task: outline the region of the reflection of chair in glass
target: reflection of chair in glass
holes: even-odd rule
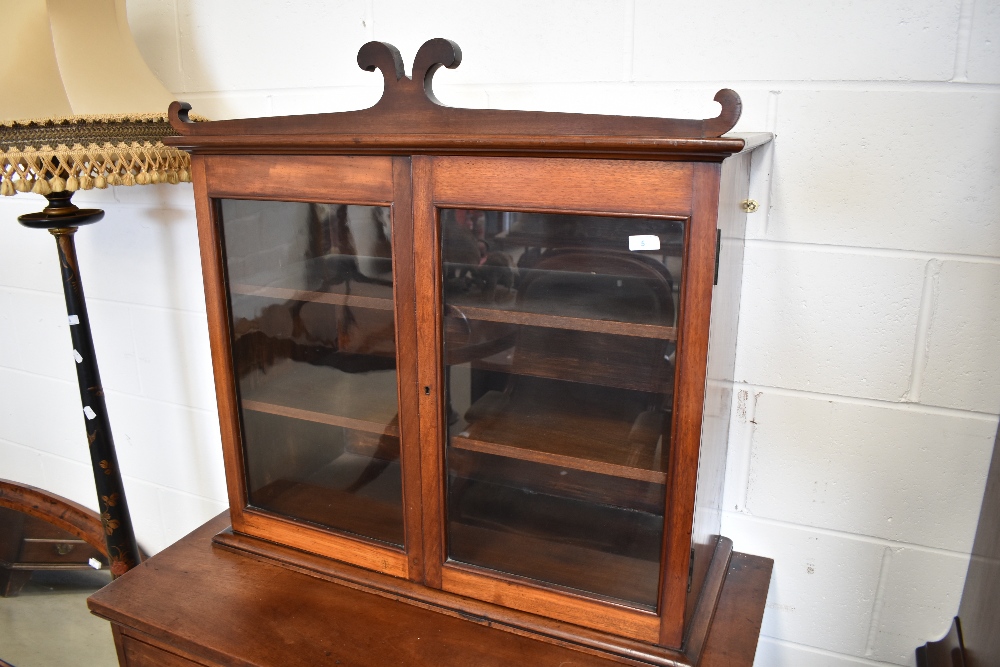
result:
[[[616,321],[674,326],[675,318],[671,276],[661,264],[642,255],[612,250],[569,249],[545,251],[522,275],[517,297],[517,310],[600,321],[601,332],[523,325],[517,333],[509,376],[504,391],[488,391],[477,399],[465,415],[470,427],[452,442],[461,448],[465,437],[472,449],[483,449],[475,443],[492,443],[590,461],[589,469],[600,470],[600,463],[660,471],[666,459],[658,449],[661,434],[669,434],[667,415],[672,394],[672,340],[616,334]]]

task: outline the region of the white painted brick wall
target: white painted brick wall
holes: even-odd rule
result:
[[[740,318],[741,333],[736,373],[737,379],[756,384],[848,396],[898,401],[908,390],[920,308],[924,263],[918,259],[804,245],[775,244],[750,240],[746,248],[744,274],[745,285]]]
[[[969,562],[968,556],[948,552],[902,547],[886,547],[883,557],[883,571],[885,575],[880,583],[882,592],[873,608],[874,618],[866,657],[889,662],[912,663],[913,647],[922,643],[925,637],[941,637],[950,628],[950,616],[958,606]]]
[[[775,0],[750,4],[737,0],[715,0],[699,3],[653,0],[635,0],[634,72],[636,80],[780,80],[803,81],[856,80],[901,80],[948,81],[952,76],[961,3],[954,1],[913,3],[906,0],[886,0],[876,9],[866,2],[829,3],[822,0]]]
[[[852,657],[786,641],[762,635],[758,644],[755,665],[759,667],[763,665],[770,667],[881,667],[887,663]]]
[[[992,414],[1000,404],[1000,386],[995,380],[1000,374],[1000,357],[997,344],[1000,325],[1000,262],[979,263],[956,261],[944,261],[931,267],[933,296],[931,304],[934,314],[926,342],[926,362],[920,399],[922,403],[947,407],[971,409]],[[993,217],[1000,218],[995,211]]]
[[[774,189],[765,238],[803,243],[887,248],[982,255],[1000,255],[1000,166],[995,155],[1000,146],[1000,92],[948,92],[914,85],[915,93],[904,87],[892,90],[783,90],[779,96]]]
[[[880,406],[761,389],[754,418],[757,423],[752,439],[745,511],[757,517],[920,545],[969,552],[971,548],[996,429],[995,419],[975,415],[930,413],[886,404]]]
[[[847,667],[913,663],[913,647],[944,632],[957,607],[1000,401],[998,353],[1000,240],[1000,5],[982,0],[855,2],[768,0],[750,6],[733,0],[697,3],[626,0],[527,2],[360,0],[345,2],[128,0],[131,28],[150,67],[177,96],[212,118],[308,113],[369,107],[381,94],[381,79],[355,68],[356,49],[372,38],[399,46],[408,67],[423,40],[443,35],[459,42],[466,58],[460,69],[439,71],[436,90],[451,105],[646,115],[711,116],[717,88],[731,86],[743,95],[744,115],[737,129],[776,131],[773,149],[756,155],[751,193],[765,208],[750,218],[737,371],[746,411],[734,411],[723,522],[738,549],[776,559],[757,667]],[[79,231],[77,243],[111,418],[139,540],[154,553],[226,507],[191,186],[183,185],[91,191],[75,199],[107,210],[105,221]],[[93,507],[95,502],[52,238],[13,223],[14,216],[39,209],[40,197],[20,194],[0,205],[0,334],[0,476],[41,486]]]
[[[1000,83],[1000,20],[1000,5],[994,2],[982,1],[973,3],[966,2],[965,5],[973,5],[973,12],[965,10],[965,14],[972,14],[967,59],[958,58],[955,77],[959,80],[967,80],[971,82]]]
[[[764,634],[801,644],[845,654],[863,655],[868,641],[873,606],[879,584],[884,547],[874,542],[826,532],[806,530],[792,525],[761,520],[744,515],[725,513],[724,533],[733,539],[737,549],[756,554],[766,553],[776,561],[762,628]]]

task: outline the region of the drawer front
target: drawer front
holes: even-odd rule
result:
[[[24,563],[55,564],[87,564],[90,558],[94,558],[107,565],[107,560],[98,550],[82,540],[73,540],[28,538],[23,541],[19,562]]]
[[[121,639],[127,667],[205,667],[203,663],[194,662],[174,654],[155,647],[125,635]]]

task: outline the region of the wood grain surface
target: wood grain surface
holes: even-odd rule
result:
[[[109,555],[100,518],[94,511],[70,500],[35,487],[7,480],[0,479],[0,506],[40,519],[59,528],[84,541],[105,556]]]
[[[172,144],[191,151],[206,294],[233,530],[220,544],[283,563],[285,570],[260,574],[282,586],[255,587],[257,617],[280,618],[295,605],[320,605],[311,586],[291,577],[303,569],[381,592],[349,599],[355,614],[343,627],[388,628],[400,662],[443,662],[464,654],[467,664],[544,664],[560,644],[576,646],[570,664],[596,652],[659,665],[689,665],[712,646],[710,625],[729,560],[728,541],[718,536],[718,494],[725,469],[725,428],[703,430],[706,380],[728,383],[740,281],[738,247],[745,217],[729,210],[746,189],[746,155],[727,162],[722,189],[723,160],[762,139],[725,137],[742,112],[738,94],[724,89],[715,96],[722,109],[716,118],[687,120],[449,108],[439,104],[431,88],[434,71],[461,63],[461,50],[449,40],[434,39],[420,47],[408,78],[397,50],[376,41],[363,46],[357,59],[362,69],[382,72],[385,93],[373,108],[356,112],[190,123],[187,104],[171,104]],[[475,260],[450,258],[441,241],[446,208],[612,217],[608,230],[654,223],[663,244],[660,261],[683,264],[679,274],[661,279],[661,317],[604,316],[561,304],[558,293],[536,307],[512,308],[485,301],[444,305],[444,263],[480,268]],[[658,517],[654,550],[662,559],[607,560],[602,591],[588,595],[568,552],[554,560],[567,582],[457,565],[449,552],[449,481],[446,454],[450,425],[457,424],[447,364],[468,363],[480,384],[466,414],[482,413],[451,436],[464,483],[498,485],[488,469],[526,472],[524,493],[564,493],[568,502],[601,502]],[[328,507],[296,521],[249,505],[242,419],[292,420],[352,429],[351,452],[377,451],[381,462],[401,466],[405,543],[402,549],[312,524]],[[392,206],[392,297],[371,291],[347,295],[243,277],[228,286],[218,198]],[[375,392],[365,373],[331,383],[334,365],[323,365],[341,342],[323,340],[306,349],[267,338],[261,342],[297,364],[292,383],[270,362],[266,381],[236,385],[230,296],[246,301],[324,304],[318,310],[393,311],[396,363],[381,349],[380,369],[393,371],[394,387]],[[457,632],[454,654],[423,653],[413,636],[465,615],[481,619]],[[497,631],[532,643],[497,650],[487,658],[474,650],[468,627]],[[162,649],[155,625],[134,628],[132,654]],[[533,533],[514,530],[517,540],[498,549],[547,558]],[[588,237],[593,247],[573,247],[572,253],[632,256],[621,247]],[[219,578],[230,577],[248,561],[219,553]],[[356,508],[357,517],[389,530],[389,510],[373,506],[371,516]],[[714,290],[718,221],[723,226],[723,281]],[[636,598],[614,579],[631,573],[645,580]],[[240,664],[237,645],[228,645],[209,661]],[[413,608],[434,607],[437,615],[412,626]],[[472,529],[465,547],[497,550]],[[712,346],[717,347],[724,378],[707,369]],[[482,400],[503,393],[508,402],[490,413]],[[367,639],[354,655],[390,650]],[[277,646],[261,653],[273,663],[291,649]],[[407,598],[406,612],[384,606],[394,595]],[[534,248],[566,253],[555,237]],[[319,609],[346,618],[348,607]],[[565,480],[553,480],[545,468],[559,469]],[[505,391],[489,383],[509,377]],[[328,494],[319,503],[345,504]],[[318,496],[309,489],[295,503]],[[413,632],[404,638],[397,621]]]
[[[633,657],[601,655],[597,645],[570,645],[565,630],[542,636],[519,631],[504,622],[480,615],[449,613],[402,601],[406,588],[380,595],[362,590],[348,579],[323,578],[317,573],[307,574],[310,558],[304,554],[297,571],[250,555],[212,547],[212,536],[229,523],[222,514],[91,597],[87,602],[92,612],[113,622],[123,634],[127,653],[129,644],[148,662],[127,662],[128,666],[172,663],[147,661],[158,653],[134,645],[135,640],[180,658],[172,664],[232,665],[263,667],[313,667],[338,664],[359,667],[383,667],[387,665],[432,665],[494,667],[525,664],[543,667],[610,667],[617,664],[691,665],[682,652],[652,660],[635,651]],[[700,667],[750,667],[753,661],[772,565],[770,560],[742,554],[733,554],[710,633],[701,657]]]

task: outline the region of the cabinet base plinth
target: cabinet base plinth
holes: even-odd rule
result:
[[[704,619],[705,639],[700,642],[689,636],[687,652],[661,648],[443,593],[439,599],[429,600],[423,585],[372,573],[228,531],[228,516],[222,515],[89,598],[92,612],[111,621],[120,632],[198,664],[307,665],[340,664],[367,665],[402,664],[468,665],[559,664],[570,659],[574,665],[606,667],[616,664],[687,666],[752,665],[772,564],[770,560],[739,554],[719,553],[722,573],[710,573],[720,580],[722,591]],[[123,664],[132,664],[125,651]],[[421,600],[413,592],[425,591]]]

